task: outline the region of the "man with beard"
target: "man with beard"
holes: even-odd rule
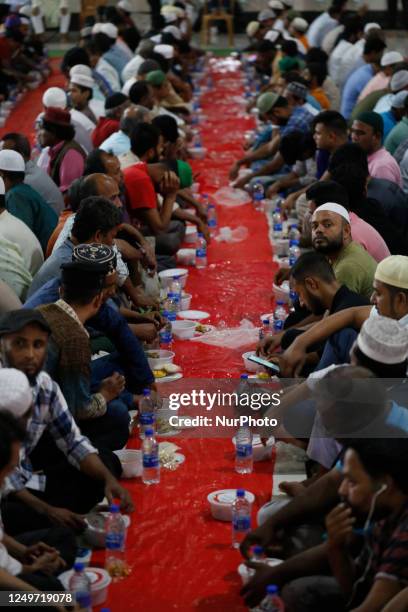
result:
[[[133,510],[133,504],[128,492],[122,488],[116,478],[121,472],[120,463],[111,451],[99,450],[99,454],[86,437],[82,435],[71,414],[59,387],[43,369],[46,356],[50,330],[44,318],[38,311],[20,310],[7,313],[0,321],[0,355],[3,366],[15,368],[25,373],[31,384],[33,396],[33,414],[27,425],[27,432],[19,465],[10,477],[7,493],[13,493],[13,500],[8,499],[3,505],[3,518],[6,531],[12,535],[26,531],[28,523],[31,529],[40,529],[55,524],[77,529],[83,528],[85,524],[81,514],[85,514],[106,496],[110,501],[118,496],[124,511]],[[55,443],[52,455],[49,451],[50,445],[44,441]],[[47,447],[47,453],[41,453],[41,446]]]
[[[252,608],[262,599],[268,584],[283,586],[282,596],[287,608],[296,612],[312,612],[329,609],[333,612],[348,609],[360,612],[380,610],[403,588],[407,581],[408,555],[406,544],[408,540],[408,481],[404,462],[408,457],[408,441],[403,431],[384,427],[384,435],[392,438],[350,440],[344,459],[344,465],[338,465],[344,475],[338,490],[339,503],[326,516],[327,541],[300,554],[277,566],[271,568],[264,564],[249,562],[249,566],[257,570],[256,575],[242,590],[247,605]],[[362,532],[364,538],[356,557],[355,546]],[[358,523],[363,524],[362,529],[355,529]]]
[[[362,246],[352,241],[349,215],[345,208],[337,204],[327,203],[316,209],[312,217],[312,243],[315,250],[326,255],[332,266],[337,280],[340,284],[344,284],[349,289],[369,299],[372,292],[372,285],[376,268],[376,262]]]

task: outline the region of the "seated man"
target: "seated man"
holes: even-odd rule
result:
[[[116,478],[121,474],[120,462],[112,452],[104,449],[98,453],[86,437],[82,435],[71,414],[59,387],[43,369],[50,331],[45,319],[38,311],[21,310],[8,312],[0,321],[0,357],[3,365],[21,370],[27,375],[32,386],[33,399],[32,418],[28,421],[26,437],[20,457],[20,463],[10,476],[7,488],[8,498],[3,504],[2,511],[6,532],[12,535],[24,532],[29,524],[32,529],[49,527],[52,523],[78,529],[85,527],[81,514],[85,514],[106,496],[110,501],[115,497],[120,498],[124,510],[132,510],[133,506],[129,493],[121,487]]]
[[[92,254],[93,261],[79,261],[63,264],[60,291],[61,298],[56,303],[38,307],[51,329],[51,333],[45,369],[59,385],[71,412],[84,433],[97,448],[121,449],[127,444],[129,430],[129,410],[135,407],[133,395],[125,391],[125,377],[118,372],[101,381],[96,393],[91,393],[91,348],[89,334],[85,327],[87,321],[97,314],[102,304],[110,294],[106,287],[115,283],[115,256],[110,248],[90,244],[77,247],[78,257],[84,251]]]
[[[242,590],[247,605],[253,607],[262,599],[268,584],[275,584],[283,588],[282,597],[288,609],[298,612],[313,612],[330,609],[337,612],[347,608],[362,612],[382,609],[403,588],[407,579],[407,553],[404,545],[408,536],[407,517],[408,495],[404,460],[408,458],[408,441],[406,437],[390,439],[363,439],[349,441],[342,468],[343,478],[337,494],[347,502],[338,503],[326,516],[327,541],[273,568],[251,562],[249,566],[258,570],[256,574]],[[355,545],[362,531],[365,537],[357,555]],[[391,429],[388,434],[403,436],[402,431]],[[363,525],[361,529],[355,530],[355,523]]]
[[[43,590],[63,590],[61,585],[53,575],[60,573],[62,569],[69,568],[73,565],[77,548],[75,534],[69,529],[62,527],[53,527],[44,530],[28,531],[14,538],[4,533],[0,514],[0,590],[6,586],[4,580],[22,580],[36,588]],[[0,466],[0,494],[6,477],[11,473],[18,461],[19,450],[25,436],[25,421],[29,416],[32,404],[32,394],[27,377],[20,371],[3,367],[0,371],[0,387],[1,391],[0,406],[0,435],[3,451],[5,446],[10,450],[6,451],[10,458],[2,456],[6,463]],[[14,415],[9,413],[11,407]],[[27,530],[31,527],[27,523]]]

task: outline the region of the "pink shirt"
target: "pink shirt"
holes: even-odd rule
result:
[[[390,77],[386,76],[381,70],[369,81],[362,91],[358,98],[358,102],[365,98],[368,95],[374,92],[382,89],[386,89],[389,85]]]
[[[370,175],[374,178],[382,179],[386,179],[398,184],[402,189],[402,179],[399,165],[391,154],[383,147],[376,152],[367,157],[368,165]]]
[[[384,240],[374,227],[355,214],[354,212],[349,212],[351,228],[352,239],[363,247],[378,263],[390,255],[390,252]]]

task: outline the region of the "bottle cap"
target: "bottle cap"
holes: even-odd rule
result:
[[[80,562],[76,562],[73,567],[74,571],[79,572],[83,571],[84,569],[84,563]]]
[[[145,431],[145,436],[152,436],[153,434],[154,433],[152,428],[147,428]]]
[[[297,229],[298,225],[297,227],[297,224],[293,224],[289,227],[292,229]]]
[[[267,319],[263,319],[262,322],[263,325],[269,325],[269,320]]]
[[[247,380],[248,378],[248,374],[244,373],[245,374],[241,374],[240,377],[242,379]]]
[[[258,545],[253,547],[253,554],[260,555],[262,555],[264,551],[263,547]]]
[[[119,511],[119,505],[117,504],[111,504],[109,508],[109,511],[112,513],[118,513]]]
[[[275,303],[277,303],[277,305],[281,305],[281,306],[285,305],[285,301],[279,300]]]
[[[276,585],[268,585],[266,591],[268,595],[270,595],[278,593],[278,586]]]
[[[299,240],[295,239],[291,240],[290,241],[290,246],[299,246]]]
[[[237,489],[236,494],[236,495],[238,498],[242,498],[245,497],[245,490],[241,489]]]
[[[203,237],[203,233],[198,232],[200,233],[196,234],[198,235],[198,237],[202,238]]]
[[[150,389],[146,389],[148,388],[144,389],[143,390],[143,395],[145,396],[149,396],[151,392]]]

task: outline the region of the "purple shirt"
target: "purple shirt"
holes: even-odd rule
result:
[[[84,158],[79,152],[71,148],[64,156],[61,163],[59,175],[60,183],[59,188],[62,193],[66,192],[69,188],[73,181],[81,177],[84,171]],[[64,145],[66,141],[61,141],[53,147],[50,147],[49,152],[49,158],[48,173],[51,174],[50,170],[52,162],[57,156]]]
[[[373,177],[381,179],[386,179],[398,184],[402,189],[402,181],[400,169],[398,164],[391,154],[383,147],[368,157],[369,174]]]

